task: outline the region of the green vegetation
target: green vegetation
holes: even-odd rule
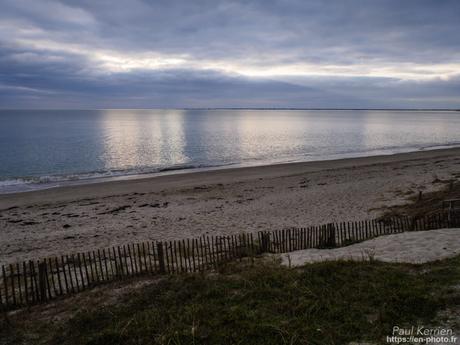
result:
[[[409,190],[396,192],[396,196],[407,196],[407,203],[404,205],[396,205],[388,207],[384,210],[384,215],[380,218],[385,219],[391,217],[408,216],[423,217],[430,214],[434,214],[443,211],[442,205],[443,201],[451,199],[460,199],[460,183],[456,182],[460,175],[460,173],[455,173],[454,175],[457,179],[443,180],[440,179],[434,174],[432,184],[441,186],[441,188],[434,191],[428,192],[423,191],[421,195],[419,194],[421,190]]]
[[[1,339],[6,343],[89,344],[93,345],[116,344],[344,344],[354,341],[382,343],[385,336],[389,335],[393,326],[432,325],[446,326],[436,316],[437,312],[460,304],[460,291],[454,286],[460,283],[460,257],[431,264],[417,265],[389,264],[377,262],[330,262],[308,265],[299,269],[289,269],[272,262],[256,260],[256,264],[244,263],[230,264],[219,274],[173,276],[160,279],[157,283],[135,290],[113,303],[87,303],[70,317],[54,323],[44,320],[30,320],[31,316],[26,311],[22,316],[10,317],[9,326],[3,320]]]

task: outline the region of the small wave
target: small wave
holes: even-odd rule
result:
[[[158,169],[158,172],[163,172],[176,171],[183,170],[196,169],[208,167],[212,167],[211,166],[199,165],[184,165],[182,166],[174,166],[162,168]]]
[[[23,185],[21,184],[29,183],[24,179],[9,179],[5,180],[0,180],[0,188],[2,187],[6,187],[18,185]]]
[[[460,142],[448,142],[450,143],[436,144],[430,145],[421,147],[420,150],[427,150],[438,149],[453,148],[458,147],[460,146]]]
[[[231,164],[208,165],[201,164],[195,165],[176,165],[165,167],[144,167],[132,169],[122,169],[88,172],[67,174],[55,175],[48,175],[28,177],[14,178],[0,180],[0,194],[11,193],[51,188],[68,185],[95,182],[139,176],[162,174],[177,172],[188,170],[210,168],[229,165]]]

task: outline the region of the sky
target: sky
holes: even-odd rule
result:
[[[240,1],[198,0],[130,0],[0,0],[0,108],[206,108],[210,107],[351,108],[460,108],[460,0],[255,0]]]

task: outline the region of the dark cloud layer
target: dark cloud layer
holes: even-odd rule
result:
[[[460,108],[460,0],[407,0],[265,1],[261,0],[247,1],[142,1],[0,0],[0,108],[53,107],[89,108],[118,107],[335,107]]]

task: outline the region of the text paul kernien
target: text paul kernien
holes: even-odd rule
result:
[[[415,327],[413,326],[409,328],[402,328],[398,326],[394,326],[392,331],[392,335],[405,336],[412,336],[410,335],[417,336],[449,336],[453,335],[452,329],[446,328],[430,328],[423,326],[419,326]]]

